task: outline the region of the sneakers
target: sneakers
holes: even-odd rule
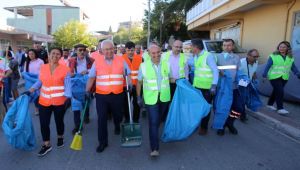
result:
[[[289,114],[289,111],[288,111],[284,109],[281,109],[277,111],[279,113],[277,114],[285,115]]]
[[[158,157],[159,155],[159,151],[155,150],[151,152],[150,155],[152,157]]]
[[[267,105],[266,107],[274,111],[278,110],[272,105]]]
[[[62,148],[64,145],[64,138],[58,138],[57,141],[57,146],[58,148]]]
[[[236,135],[238,134],[238,132],[236,128],[232,125],[228,125],[227,127],[228,127],[230,133]]]
[[[39,155],[40,157],[44,156],[49,152],[53,149],[52,148],[50,144],[49,146],[43,145],[41,149],[38,153],[38,157]]]

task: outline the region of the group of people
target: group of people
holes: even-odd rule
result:
[[[213,54],[205,50],[201,39],[192,39],[192,53],[189,57],[182,52],[183,41],[177,40],[172,44],[172,50],[162,53],[159,44],[152,42],[146,51],[141,51],[141,47],[131,42],[126,42],[124,53],[117,55],[114,43],[109,40],[100,41],[96,51],[86,56],[87,45],[81,44],[74,45],[75,55],[71,55],[67,49],[54,48],[50,49],[47,63],[39,58],[35,50],[29,50],[24,71],[38,75],[38,80],[29,90],[30,94],[38,90],[40,94],[36,104],[37,111],[39,115],[41,132],[44,143],[38,155],[43,156],[52,150],[50,139],[50,121],[52,112],[54,112],[57,134],[57,147],[64,147],[64,115],[72,97],[71,78],[76,74],[88,75],[88,80],[86,84],[85,101],[89,101],[94,97],[96,101],[96,108],[98,119],[98,140],[99,144],[95,151],[100,152],[104,151],[108,145],[108,117],[112,114],[114,125],[114,135],[120,135],[120,125],[122,121],[129,122],[128,102],[125,93],[129,92],[133,100],[133,121],[138,123],[141,108],[146,107],[149,123],[150,156],[159,156],[159,125],[166,120],[170,103],[176,90],[176,79],[186,79],[190,81],[194,88],[198,89],[208,103],[212,104],[220,86],[220,80],[224,77],[231,77],[228,85],[232,91],[232,100],[229,113],[223,116],[222,125],[216,128],[218,135],[223,136],[227,127],[234,136],[239,132],[233,124],[238,117],[243,121],[247,121],[244,102],[239,90],[240,83],[237,78],[240,73],[244,74],[252,81],[257,79],[257,70],[259,54],[258,50],[254,49],[249,50],[246,58],[240,58],[234,51],[235,42],[231,39],[223,39],[223,52],[219,54]],[[300,73],[294,63],[294,59],[291,53],[291,48],[289,42],[283,41],[278,46],[275,52],[271,54],[262,77],[269,79],[274,89],[267,106],[281,114],[285,114],[289,112],[283,108],[283,102],[284,86],[289,78],[289,73],[291,69],[300,79]],[[89,121],[89,109],[86,109],[85,117],[81,117],[80,110],[74,110],[74,128],[71,133],[75,134],[78,130],[82,118],[87,125]],[[210,113],[199,123],[199,135],[207,134],[211,115]],[[277,108],[272,105],[276,100]],[[193,76],[190,76],[190,70],[193,70]],[[126,89],[127,84],[130,90]],[[125,81],[126,77],[130,81]]]

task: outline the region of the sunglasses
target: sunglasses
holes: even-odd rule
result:
[[[79,52],[85,52],[87,50],[85,49],[78,49]]]

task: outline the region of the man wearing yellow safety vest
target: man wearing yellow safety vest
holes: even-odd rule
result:
[[[179,40],[175,40],[172,46],[172,51],[165,52],[163,55],[162,60],[166,60],[166,62],[168,62],[170,66],[170,76],[171,74],[170,83],[171,97],[172,99],[176,89],[176,84],[175,82],[177,79],[184,78],[188,79],[188,70],[187,59],[184,53],[181,53],[183,43]]]
[[[201,39],[194,39],[190,42],[192,42],[192,48],[194,57],[193,58],[194,62],[193,65],[195,69],[194,79],[193,82],[193,86],[201,91],[203,96],[206,100],[207,102],[211,104],[214,96],[216,92],[216,85],[217,87],[219,73],[217,68],[216,61],[215,57],[210,53],[204,50],[203,43]],[[210,112],[207,116],[202,119],[201,124],[199,130],[199,135],[203,135],[207,134],[208,124],[210,117]]]
[[[300,73],[294,63],[294,58],[292,54],[291,53],[291,46],[289,42],[285,41],[281,42],[280,42],[278,46],[276,51],[272,54],[270,56],[266,65],[263,75],[264,78],[268,77],[269,80],[273,88],[273,91],[269,99],[267,107],[273,110],[277,110],[278,113],[278,114],[285,115],[289,113],[288,111],[283,108],[284,87],[287,82],[289,78],[290,71],[292,71],[300,80]],[[273,106],[275,100],[277,105],[277,109]]]
[[[169,75],[170,71],[169,64],[161,59],[161,51],[160,47],[152,43],[148,49],[151,59],[145,61],[141,65],[139,70],[137,88],[137,93],[138,103],[141,107],[142,103],[141,92],[141,86],[143,86],[143,95],[148,114],[149,114],[149,136],[150,140],[151,150],[150,156],[159,156],[159,128],[161,117],[161,115],[165,112],[168,107],[168,103],[170,100],[170,94]]]

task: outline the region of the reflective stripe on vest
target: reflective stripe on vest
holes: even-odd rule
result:
[[[196,59],[196,58],[194,59],[195,67],[195,71],[193,85],[194,87],[204,89],[210,89],[212,84],[213,79],[213,75],[212,71],[208,65],[207,64],[207,58],[210,53],[206,51],[204,51],[204,53]]]
[[[160,69],[162,78],[161,83],[160,90],[159,92],[157,78],[154,68],[153,68],[151,60],[149,60],[141,64],[143,79],[143,92],[145,104],[149,105],[153,105],[157,103],[158,98],[158,94],[161,102],[166,102],[170,101],[170,94],[169,75],[169,68],[167,62],[166,62],[162,60],[161,63],[161,67]]]
[[[185,78],[185,71],[184,69],[186,62],[187,61],[184,53],[180,53],[179,64],[179,78]],[[167,61],[168,63],[171,55],[171,52],[169,51],[170,52],[166,52],[164,57],[163,59]]]
[[[53,105],[56,106],[63,105],[65,102],[66,98],[64,95],[65,88],[64,87],[64,81],[66,76],[69,71],[69,68],[63,65],[59,64],[51,75],[50,69],[50,65],[48,64],[44,64],[43,66],[42,64],[40,71],[40,75],[39,77],[42,83],[42,86],[40,90],[39,104],[43,106],[49,106]]]
[[[101,94],[108,94],[112,93],[115,94],[119,94],[123,92],[123,84],[124,76],[123,78],[124,66],[124,59],[120,56],[114,56],[114,57],[111,64],[107,64],[103,56],[100,57],[95,59],[96,71],[96,93]]]
[[[268,77],[270,81],[271,80],[276,79],[281,77],[285,80],[288,80],[289,78],[289,73],[291,69],[292,65],[295,59],[288,56],[287,55],[285,61],[282,56],[278,54],[278,55],[273,54],[270,56],[273,62],[273,64],[270,69],[268,73]]]

